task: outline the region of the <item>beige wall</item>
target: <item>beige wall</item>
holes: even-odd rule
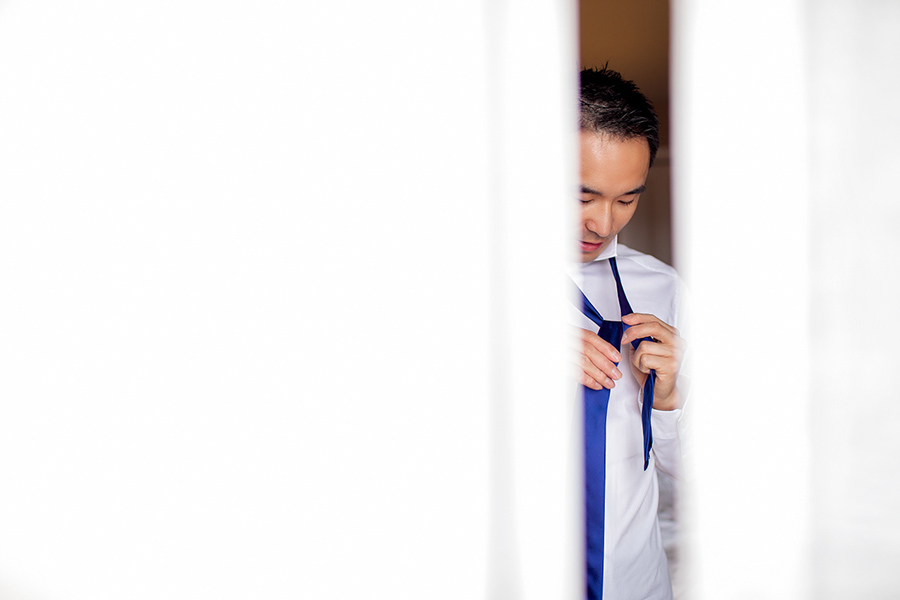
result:
[[[661,153],[651,172],[647,191],[633,220],[620,236],[620,240],[627,245],[651,254],[668,263],[673,264],[669,170],[669,77],[668,64],[669,42],[669,0],[644,0],[637,2],[626,0],[582,0],[580,4],[580,54],[582,67],[599,67],[605,65],[620,72],[626,79],[633,80],[652,101],[660,117]]]

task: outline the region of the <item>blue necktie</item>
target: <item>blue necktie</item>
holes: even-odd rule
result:
[[[603,388],[597,391],[583,386],[584,418],[586,538],[587,596],[589,600],[602,599],[604,552],[606,434],[607,412],[611,390]],[[581,303],[580,310],[598,326],[600,337],[620,351],[622,334],[628,326],[619,321],[605,320],[579,288]],[[650,423],[656,374],[652,370],[644,386],[642,416],[644,455],[644,470],[648,467],[650,450],[652,446],[652,433]],[[633,312],[623,290],[615,257],[608,259],[615,279],[620,310],[623,316]],[[636,349],[641,342],[650,338],[632,341],[632,346]]]

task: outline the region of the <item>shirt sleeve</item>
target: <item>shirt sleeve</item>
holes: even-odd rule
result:
[[[652,451],[656,459],[657,469],[677,480],[683,480],[683,441],[686,431],[686,411],[689,411],[689,401],[691,389],[689,344],[688,339],[690,334],[689,309],[689,295],[685,284],[678,278],[673,301],[673,325],[678,329],[679,335],[686,342],[677,384],[681,402],[681,408],[670,411],[653,410],[651,418],[653,439]]]
[[[651,418],[653,441],[651,450],[654,454],[657,469],[662,472],[677,480],[681,480],[682,468],[681,432],[683,409],[677,409],[669,411],[661,411],[653,409]]]

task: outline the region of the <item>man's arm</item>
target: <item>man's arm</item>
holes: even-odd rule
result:
[[[630,326],[623,336],[623,344],[636,339],[647,338],[654,340],[641,342],[632,357],[632,368],[643,390],[643,383],[652,368],[657,374],[653,403],[653,448],[657,469],[677,479],[681,478],[682,464],[681,432],[682,426],[682,407],[686,396],[685,381],[681,374],[684,355],[684,340],[680,337],[679,330],[652,315],[635,313],[623,317],[623,321]]]

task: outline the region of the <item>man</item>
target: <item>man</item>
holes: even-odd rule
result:
[[[608,69],[581,72],[581,197],[580,260],[569,273],[602,320],[579,311],[575,316],[580,382],[585,388],[586,547],[588,599],[672,599],[672,590],[657,517],[658,491],[656,468],[677,477],[680,459],[679,427],[682,399],[679,384],[683,344],[676,326],[680,308],[676,271],[656,259],[617,243],[617,235],[633,217],[659,144],[658,119],[649,102],[634,85]],[[652,395],[652,410],[642,414],[644,397]],[[653,388],[646,387],[652,371]]]

